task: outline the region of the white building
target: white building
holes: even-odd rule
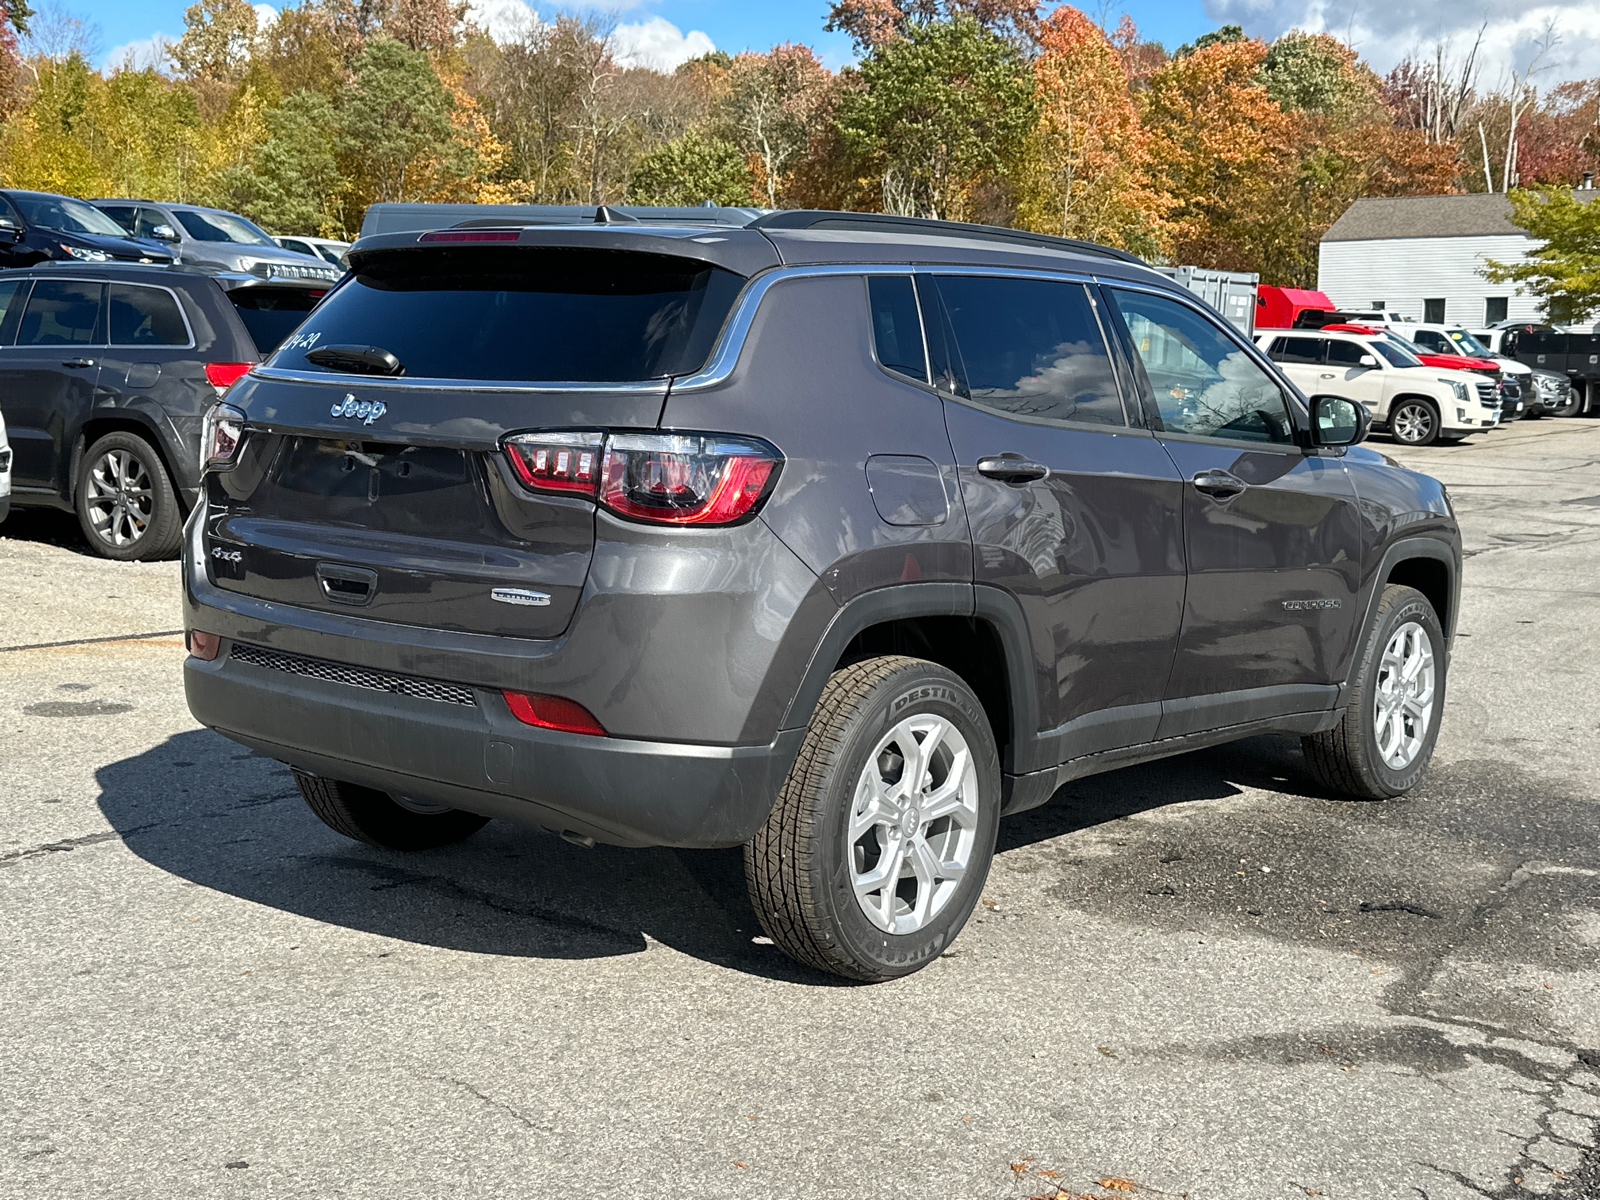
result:
[[[1342,310],[1386,309],[1424,321],[1482,328],[1506,319],[1540,321],[1538,302],[1514,285],[1490,283],[1481,272],[1485,258],[1509,264],[1522,261],[1537,243],[1510,221],[1510,202],[1503,193],[1360,199],[1354,202],[1320,240],[1318,287]]]

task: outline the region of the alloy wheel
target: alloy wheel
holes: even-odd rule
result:
[[[1398,411],[1393,419],[1394,434],[1399,440],[1409,443],[1418,443],[1426,440],[1432,428],[1433,419],[1431,413],[1421,405],[1409,404],[1404,406]]]
[[[1432,721],[1435,693],[1435,663],[1431,640],[1422,626],[1413,620],[1401,626],[1393,633],[1384,650],[1379,666],[1374,705],[1374,727],[1379,757],[1390,770],[1402,771],[1415,760],[1424,743]]]
[[[95,461],[88,474],[89,490],[85,503],[93,533],[111,546],[126,547],[138,542],[146,533],[154,517],[156,499],[154,483],[144,463],[130,451],[121,448],[108,451]]]
[[[877,928],[891,934],[909,934],[922,928],[950,902],[972,858],[979,815],[978,776],[967,742],[951,722],[929,713],[905,718],[880,740],[860,774],[853,801],[847,834],[852,888],[862,911]]]

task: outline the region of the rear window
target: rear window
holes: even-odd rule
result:
[[[369,258],[272,359],[276,367],[326,371],[303,357],[318,345],[378,346],[397,356],[409,377],[501,381],[606,383],[647,380],[689,373],[703,365],[744,281],[743,276],[691,259],[626,251],[499,246],[397,251]]]
[[[307,315],[327,292],[326,288],[309,289],[274,286],[238,288],[228,293],[260,356],[265,359],[304,321]]]

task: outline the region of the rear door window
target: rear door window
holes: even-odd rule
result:
[[[1327,343],[1327,356],[1326,360],[1329,365],[1353,367],[1364,365],[1360,362],[1363,357],[1372,357],[1371,352],[1366,346],[1353,342],[1335,339],[1330,339]]]
[[[111,284],[109,288],[108,309],[111,344],[122,346],[187,346],[190,342],[190,335],[178,305],[172,294],[162,289],[135,285]]]
[[[78,345],[101,344],[105,341],[102,331],[104,284],[69,280],[40,280],[35,283],[20,325],[17,345]]]
[[[971,402],[1014,417],[1111,425],[1124,425],[1126,421],[1113,369],[1087,289],[1078,283],[988,276],[939,276],[936,283],[953,332]]]
[[[1299,337],[1278,337],[1272,343],[1268,355],[1275,361],[1288,364],[1315,364],[1319,362],[1323,343],[1322,339]]]
[[[0,283],[0,346],[7,346],[13,343],[19,323],[21,313],[22,301],[26,297],[25,280],[12,280]]]
[[[261,357],[265,359],[298,327],[327,292],[326,288],[287,287],[275,285],[237,288],[227,293]]]
[[[378,346],[396,355],[409,377],[498,381],[599,383],[641,381],[689,373],[703,365],[745,279],[733,272],[681,257],[609,250],[494,246],[395,251],[370,257],[276,353],[272,366],[326,372],[304,355],[320,345]]]

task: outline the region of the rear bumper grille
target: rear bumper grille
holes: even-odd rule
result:
[[[451,704],[476,707],[476,699],[472,688],[461,685],[394,674],[281,652],[243,643],[235,642],[229,656],[236,662],[291,674],[365,689]]]

